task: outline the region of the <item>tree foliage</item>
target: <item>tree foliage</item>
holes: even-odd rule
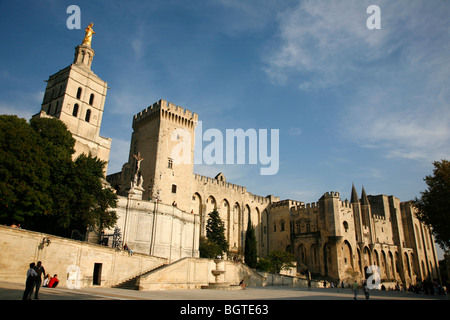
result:
[[[250,267],[251,268],[256,268],[257,264],[257,244],[256,240],[255,231],[252,223],[251,222],[251,218],[249,213],[248,223],[245,237],[244,256],[246,265]]]
[[[203,258],[213,259],[222,254],[222,251],[219,245],[211,241],[207,238],[203,237],[200,238],[199,247],[200,257]]]
[[[279,250],[276,250],[271,252],[268,256],[264,258],[260,258],[257,268],[263,271],[279,274],[281,270],[287,270],[294,266],[293,261],[294,261],[294,257],[291,253]]]
[[[50,183],[50,168],[48,165],[48,156],[44,150],[42,141],[40,138],[24,119],[20,119],[16,116],[0,116],[0,218],[3,223],[10,224],[14,222],[21,222],[37,213],[49,213],[51,209],[52,200],[46,191],[48,190]]]
[[[221,255],[228,251],[228,243],[225,237],[225,228],[224,224],[220,218],[218,211],[215,208],[209,215],[207,222],[206,229],[206,235],[208,240],[213,243],[217,245],[217,251],[218,249],[217,255]]]
[[[73,162],[73,157],[75,141],[63,122],[53,118],[41,118],[31,119],[29,125],[24,119],[20,119],[15,116],[0,116],[0,222],[5,224],[20,223],[24,228],[68,237],[73,229],[77,229],[82,232],[89,226],[94,226],[99,229],[113,226],[117,219],[116,213],[110,209],[117,206],[117,196],[109,189],[103,187],[102,182],[104,178],[104,167],[106,163],[90,155],[81,155]]]
[[[425,224],[431,227],[437,243],[445,250],[450,249],[450,162],[446,160],[433,162],[434,167],[433,174],[425,177],[424,180],[428,186],[427,190],[421,192],[421,197],[417,198],[413,201],[415,206],[418,210],[417,218]]]

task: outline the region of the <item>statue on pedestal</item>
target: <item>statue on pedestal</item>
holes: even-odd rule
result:
[[[138,152],[138,154],[132,156],[136,159],[137,163],[136,170],[131,186],[132,190],[134,188],[143,189],[143,178],[140,172],[140,163],[145,159],[141,157],[140,152]]]
[[[91,43],[93,34],[95,34],[94,30],[92,28],[94,24],[92,22],[86,27],[85,32],[85,36],[83,40],[82,45],[85,45],[91,47]]]

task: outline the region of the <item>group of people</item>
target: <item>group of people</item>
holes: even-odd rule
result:
[[[418,283],[414,285],[410,285],[408,289],[408,291],[418,293],[416,294],[423,293],[426,295],[447,295],[448,293],[448,287],[446,282],[442,285],[440,284],[436,281],[432,281],[428,279]]]
[[[54,288],[58,285],[59,281],[56,274],[52,277],[46,273],[41,261],[36,264],[34,262],[30,263],[29,268],[26,274],[26,284],[25,289],[22,300],[31,300],[32,294],[35,290],[34,299],[39,299],[39,290],[41,286],[47,287]],[[42,281],[42,275],[44,275],[44,281]]]

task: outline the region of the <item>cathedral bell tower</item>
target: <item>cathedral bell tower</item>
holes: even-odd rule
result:
[[[75,54],[73,63],[55,74],[50,76],[48,80],[40,113],[32,117],[52,117],[57,118],[64,122],[76,141],[74,159],[83,153],[88,154],[89,153],[108,163],[111,145],[111,139],[100,136],[100,130],[106,96],[108,87],[106,82],[99,78],[91,69],[92,64],[95,53],[91,47],[92,35],[95,33],[92,28],[92,22],[86,29],[85,37],[82,43],[75,48]],[[104,171],[106,175],[107,164]]]

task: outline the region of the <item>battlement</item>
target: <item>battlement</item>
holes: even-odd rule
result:
[[[203,184],[214,185],[227,190],[232,190],[236,192],[245,193],[247,193],[256,203],[265,204],[270,204],[271,200],[272,199],[268,196],[266,197],[253,194],[247,191],[246,187],[245,187],[238,185],[214,178],[209,177],[198,174],[194,174],[194,180],[198,181],[199,182],[203,182]]]
[[[339,197],[339,192],[336,192],[332,191],[330,192],[326,192],[324,196],[327,198],[330,197],[335,197],[339,198],[340,196]]]
[[[198,114],[195,113],[162,99],[145,109],[140,112],[133,117],[133,128],[134,128],[154,119],[162,119],[174,122],[178,125],[186,127],[190,129],[194,129],[198,120]]]
[[[311,203],[306,203],[308,204],[302,203],[294,208],[293,209],[293,210],[300,211],[307,209],[310,209],[319,208],[319,202],[315,202]]]
[[[271,200],[270,201],[270,197],[266,197],[257,195],[250,193],[248,194],[252,196],[253,196],[253,200],[257,202],[257,203],[266,204],[270,204]]]
[[[382,215],[372,215],[372,217],[375,221],[379,220],[378,221],[380,220],[383,221],[386,221],[386,217]]]
[[[343,201],[340,201],[340,206],[344,208],[352,208],[352,205],[347,199]]]
[[[194,180],[196,180],[204,183],[205,184],[213,185],[217,185],[224,188],[242,192],[244,193],[247,192],[245,187],[216,179],[198,174],[194,174]]]
[[[288,208],[294,208],[300,206],[304,204],[303,202],[287,199],[272,203],[272,207],[275,208],[285,207]]]

